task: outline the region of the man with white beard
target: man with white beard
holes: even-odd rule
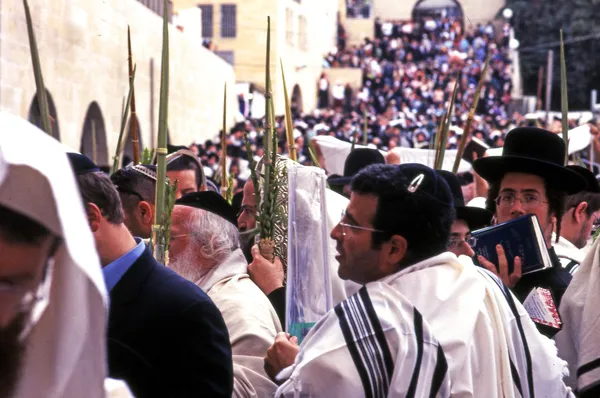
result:
[[[233,397],[264,397],[273,396],[277,386],[268,378],[263,368],[263,358],[268,348],[278,332],[282,330],[277,314],[267,298],[248,276],[248,265],[240,246],[235,211],[222,196],[211,190],[187,195],[177,201],[172,213],[171,236],[169,253],[170,259],[169,266],[181,276],[195,283],[207,293],[221,312],[228,328],[233,356],[234,378],[234,386]]]

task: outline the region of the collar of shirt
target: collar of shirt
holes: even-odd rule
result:
[[[107,290],[110,294],[111,291],[117,284],[123,276],[135,262],[143,253],[145,249],[145,243],[139,238],[135,238],[137,246],[124,255],[103,268],[103,274]]]

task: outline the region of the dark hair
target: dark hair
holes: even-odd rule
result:
[[[38,243],[45,238],[51,235],[50,231],[44,226],[24,215],[1,205],[0,206],[0,236],[9,242],[27,244],[34,244]]]
[[[560,236],[562,217],[564,213],[564,205],[566,196],[564,192],[550,185],[544,180],[545,193],[548,201],[549,209],[549,216],[554,215],[556,218],[556,242],[558,242]],[[490,182],[486,200],[486,209],[490,211],[494,214],[496,214],[496,199],[500,193],[501,180],[494,182]]]
[[[400,264],[405,266],[417,263],[446,251],[452,224],[455,218],[455,208],[443,204],[432,196],[417,191],[413,194],[406,191],[411,181],[399,167],[395,166],[377,164],[369,166],[361,171],[353,180],[351,187],[352,192],[375,195],[378,199],[378,203],[374,219],[372,223],[375,229],[385,231],[373,233],[372,240],[373,248],[377,248],[394,235],[399,235],[406,239],[408,246],[407,254]],[[447,196],[451,196],[447,186]]]
[[[155,202],[155,181],[149,177],[142,174],[132,169],[120,169],[113,174],[110,178],[120,195],[123,207],[128,211],[132,210],[142,200],[152,204]]]
[[[585,201],[588,205],[585,212],[589,218],[592,214],[600,209],[600,193],[596,193],[585,191],[581,192],[567,196],[565,200],[564,207],[565,214],[570,208],[577,207],[581,203]]]
[[[111,180],[102,171],[83,174],[77,176],[77,180],[81,196],[85,205],[92,203],[98,206],[103,216],[105,216],[110,223],[115,224],[121,224],[124,220],[124,213],[119,195]]]
[[[204,172],[203,168],[199,166],[198,162],[189,156],[181,156],[171,162],[167,166],[167,171],[174,171],[195,170],[195,178],[196,182],[197,190],[200,190],[204,179]]]

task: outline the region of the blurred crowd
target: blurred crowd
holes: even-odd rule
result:
[[[338,47],[324,58],[327,67],[349,67],[362,69],[362,87],[357,89],[337,81],[330,81],[325,71],[318,81],[318,109],[309,114],[295,114],[294,138],[299,149],[299,160],[306,165],[311,163],[307,142],[315,135],[330,135],[350,143],[356,135],[357,142],[364,142],[363,133],[366,125],[368,144],[386,151],[395,147],[430,148],[457,81],[459,85],[448,144],[449,149],[455,148],[467,118],[485,62],[486,56],[490,54],[490,63],[471,132],[492,147],[501,147],[506,133],[511,128],[528,122],[519,114],[508,115],[508,107],[511,97],[511,64],[508,51],[508,29],[497,30],[492,24],[468,26],[459,18],[426,19],[419,24],[375,21],[375,38],[366,38],[360,46],[346,46],[346,40],[338,40]],[[248,134],[254,155],[258,159],[262,154],[262,120],[247,120],[233,127],[228,136],[227,146],[229,175],[237,177],[236,190],[240,190],[247,175],[244,171],[248,156],[244,144],[244,131]],[[218,168],[221,149],[219,142],[208,141],[193,146],[207,168],[206,173],[210,178]],[[280,152],[284,155],[287,151],[285,128],[283,118],[277,118]]]

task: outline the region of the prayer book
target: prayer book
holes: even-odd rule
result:
[[[472,232],[473,243],[472,248],[476,255],[474,261],[478,266],[477,255],[482,256],[499,267],[496,245],[501,244],[504,249],[507,259],[509,273],[513,273],[514,265],[514,258],[518,255],[521,259],[522,275],[543,270],[552,267],[552,263],[538,219],[535,215],[529,214],[513,220],[481,229]]]
[[[476,153],[478,158],[482,158],[485,154],[488,149],[491,147],[483,141],[475,137],[471,137],[471,139],[465,148],[462,158],[468,162],[472,164],[474,160],[473,155],[474,151]]]
[[[551,328],[555,333],[562,328],[562,321],[558,311],[556,303],[550,290],[545,288],[537,287],[531,291],[523,303],[523,305],[531,318],[537,325]]]

